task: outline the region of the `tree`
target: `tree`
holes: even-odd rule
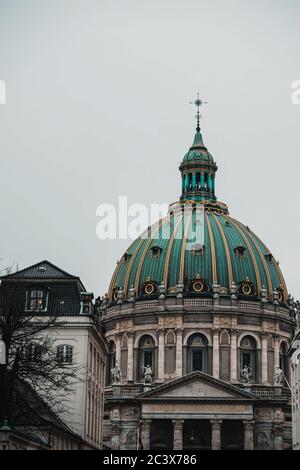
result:
[[[75,384],[79,379],[80,366],[76,366],[70,358],[59,353],[54,346],[54,338],[53,334],[56,329],[63,327],[64,323],[56,315],[46,316],[36,311],[26,311],[25,306],[25,290],[24,283],[19,280],[2,278],[0,289],[0,335],[6,346],[6,364],[0,366],[0,424],[6,416],[11,423],[18,412],[18,403],[22,403],[24,413],[24,385],[31,387],[44,401],[51,410],[56,413],[67,415],[68,411],[67,402]]]

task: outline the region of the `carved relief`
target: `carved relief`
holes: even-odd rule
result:
[[[219,319],[219,323],[222,325],[226,325],[231,326],[231,322],[232,324],[231,318],[225,317],[220,317]]]
[[[261,432],[258,432],[256,440],[257,448],[260,449],[268,449],[270,446],[270,437],[267,432],[259,431]]]
[[[124,320],[120,322],[120,330],[122,331],[126,331],[132,329],[132,322],[129,320]]]
[[[255,415],[256,419],[262,420],[265,419],[272,419],[272,410],[266,409],[259,409],[255,411]]]
[[[135,408],[126,408],[122,410],[122,418],[131,418],[136,416],[137,414],[137,409]]]
[[[172,326],[176,325],[176,318],[174,317],[166,317],[164,322],[166,326]]]

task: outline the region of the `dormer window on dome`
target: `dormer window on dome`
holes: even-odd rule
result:
[[[126,263],[131,257],[133,255],[127,252],[123,255],[123,258]]]
[[[274,259],[273,255],[271,253],[267,253],[266,255],[265,253],[265,257],[268,262],[272,264],[273,264],[275,260]]]
[[[154,246],[150,248],[150,250],[151,256],[155,257],[159,257],[161,255],[162,249],[162,248],[158,246]]]
[[[197,243],[192,246],[192,255],[199,255],[197,256],[201,255],[203,256],[205,252],[205,246],[199,243]]]
[[[235,246],[234,251],[235,255],[242,258],[245,258],[246,254],[246,248],[243,246],[241,245],[236,247]]]

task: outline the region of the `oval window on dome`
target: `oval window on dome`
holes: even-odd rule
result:
[[[254,287],[252,283],[247,281],[242,283],[241,282],[240,289],[240,293],[244,296],[253,296],[255,293]]]
[[[157,291],[157,284],[155,282],[151,281],[149,281],[144,284],[143,290],[144,294],[149,295],[155,294]]]

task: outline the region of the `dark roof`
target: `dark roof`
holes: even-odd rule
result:
[[[54,426],[80,439],[80,436],[71,430],[49,407],[40,396],[33,389],[29,384],[23,381],[19,380],[15,389],[13,396],[14,397],[13,401],[14,405],[13,407],[12,426],[28,426],[33,427]]]
[[[27,288],[44,288],[48,293],[47,304],[47,308],[45,312],[49,315],[62,316],[72,316],[80,314],[81,302],[81,298],[80,294],[86,290],[79,277],[74,276],[64,271],[48,261],[44,260],[29,267],[1,277],[2,283],[0,290],[6,288],[10,285],[18,287],[11,287],[12,292],[12,296],[18,296],[18,302],[20,306],[24,304],[24,312],[25,310]],[[44,315],[43,311],[35,313]]]
[[[2,276],[2,279],[79,279],[79,278],[68,273],[64,271],[47,260],[42,261],[37,263],[14,273],[9,274],[5,276]]]

